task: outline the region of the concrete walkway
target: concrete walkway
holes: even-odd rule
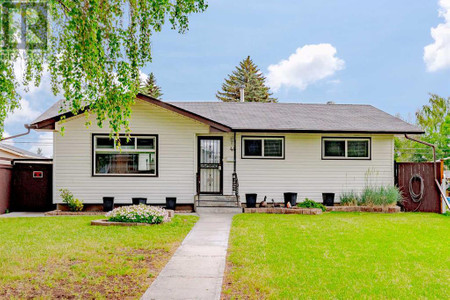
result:
[[[2,214],[1,213],[0,218],[6,218],[23,217],[43,217],[45,216],[43,212],[12,212],[10,213],[6,214]]]
[[[229,233],[233,214],[201,214],[199,220],[177,250],[171,259],[141,299],[220,299],[223,278],[225,267]]]

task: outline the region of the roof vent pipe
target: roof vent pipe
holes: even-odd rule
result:
[[[242,85],[239,89],[240,95],[240,102],[245,102],[244,91],[245,87],[243,86]]]

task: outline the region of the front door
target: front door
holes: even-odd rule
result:
[[[223,142],[222,137],[198,137],[198,175],[199,184],[198,186],[200,194],[222,194],[223,186],[222,177],[223,173],[222,166],[222,146]]]

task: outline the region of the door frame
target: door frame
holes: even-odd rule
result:
[[[197,172],[198,176],[197,180],[199,181],[198,190],[197,192],[200,196],[200,194],[207,195],[223,195],[223,168],[224,170],[223,161],[223,151],[224,147],[223,142],[223,137],[221,136],[197,136]],[[218,192],[201,192],[200,173],[200,164],[201,156],[200,158],[201,148],[201,140],[220,140],[220,191]]]

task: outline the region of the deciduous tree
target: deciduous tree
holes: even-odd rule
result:
[[[416,124],[425,131],[424,135],[417,137],[420,139],[436,146],[436,150],[437,158],[450,157],[450,98],[444,98],[432,93],[429,98],[429,102],[416,112]],[[396,138],[395,142],[396,154],[396,158],[400,161],[431,161],[433,157],[429,148],[420,144],[407,140],[404,138]]]
[[[39,85],[44,69],[48,69],[51,76],[52,89],[55,94],[62,94],[68,107],[75,113],[88,106],[90,112],[96,115],[97,124],[101,126],[106,120],[112,133],[129,132],[129,120],[131,109],[140,86],[139,71],[146,63],[151,62],[151,37],[154,32],[159,32],[167,22],[172,28],[182,33],[188,29],[188,15],[202,12],[208,7],[204,0],[166,0],[160,1],[146,0],[48,0],[39,3],[46,3],[44,10],[35,10],[20,3],[12,2],[17,7],[10,7],[3,2],[1,8],[3,13],[13,9],[26,10],[27,24],[33,23],[40,28],[40,33],[48,33],[45,45],[33,44],[31,38],[25,44],[24,49],[20,50],[17,43],[11,42],[13,36],[20,31],[21,25],[13,22],[13,15],[2,20],[3,37],[0,64],[0,137],[3,131],[6,115],[18,107],[20,97],[18,92],[19,82],[28,87],[32,83]],[[14,65],[19,58],[25,63],[24,71],[19,78],[15,76]]]

